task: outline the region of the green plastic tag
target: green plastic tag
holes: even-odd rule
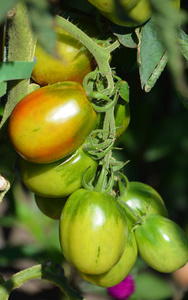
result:
[[[0,81],[17,80],[29,78],[36,62],[36,61],[31,62],[15,61],[13,62],[0,62]]]

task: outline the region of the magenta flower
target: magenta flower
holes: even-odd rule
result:
[[[129,298],[133,293],[135,289],[134,281],[131,275],[128,275],[125,279],[118,284],[112,287],[107,288],[109,295],[113,298],[117,300],[124,300]]]

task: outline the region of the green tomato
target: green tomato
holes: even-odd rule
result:
[[[112,267],[109,271],[103,274],[95,275],[88,274],[84,273],[78,271],[78,272],[84,280],[86,280],[95,284],[102,287],[109,287],[117,285],[119,283],[129,274],[135,263],[137,258],[138,250],[134,232],[132,230],[130,233],[129,231],[127,242],[122,256],[116,265]]]
[[[166,273],[170,273],[182,267],[187,263],[188,259],[188,240],[183,230],[174,222],[162,216],[158,215],[149,215],[144,221],[144,223],[138,226],[135,230],[135,234],[138,246],[139,253],[145,262],[151,267],[156,270],[160,272]]]
[[[165,217],[168,217],[168,213],[163,200],[161,196],[159,195],[157,191],[150,186],[140,182],[129,182],[128,185],[127,189],[123,189],[122,194],[120,191],[120,196],[119,198],[124,202],[137,214],[141,216],[145,214],[157,214],[161,215]],[[128,214],[129,218],[129,219],[133,221],[131,215],[128,211],[128,209],[126,209],[126,213]]]
[[[116,129],[116,141],[118,140],[128,127],[130,122],[130,111],[129,104],[125,101],[123,99],[119,99],[118,102],[115,107],[114,113]],[[98,128],[103,128],[103,124],[105,115],[104,113],[99,113],[98,116]]]
[[[128,231],[126,220],[126,215],[114,197],[108,194],[92,191],[88,191],[84,189],[79,189],[72,194],[68,199],[62,211],[60,219],[60,242],[64,256],[71,265],[82,272],[90,274],[101,274],[108,271],[110,269],[119,261],[123,253],[127,239]]]
[[[97,168],[97,162],[90,157],[83,149],[83,146],[81,146],[71,155],[61,160],[48,164],[35,164],[27,161],[20,157],[19,162],[20,171],[22,179],[26,187],[34,193],[43,197],[58,198],[67,197],[82,186],[82,180],[83,172],[88,168],[85,174],[85,178],[88,183],[94,175]]]
[[[112,0],[87,0],[98,9],[101,15],[102,15],[114,23],[118,25],[123,26],[132,27],[140,25],[147,21],[152,15],[152,11],[149,0],[118,0],[120,1]],[[179,9],[180,5],[180,0],[171,0],[171,4],[175,9]]]
[[[146,21],[151,17],[152,12],[149,1],[147,0],[121,0],[117,2],[116,0],[87,0],[98,9],[101,14],[102,15],[114,23],[118,25],[132,27],[132,26],[136,26],[142,24]]]
[[[59,220],[61,213],[62,210],[67,199],[66,197],[64,198],[48,198],[42,197],[38,195],[35,194],[35,200],[38,207],[44,215],[45,215],[51,218],[52,219]]]
[[[75,151],[84,141],[97,124],[97,115],[88,99],[84,90],[79,83],[71,81],[67,81],[57,84],[49,85],[38,89],[32,92],[25,97],[16,105],[11,114],[9,122],[9,133],[11,141],[16,151],[25,159],[34,163],[48,163],[56,161],[69,155]]]
[[[57,25],[55,29],[57,38],[56,43],[57,55],[55,56],[49,54],[37,43],[35,52],[35,56],[37,60],[31,75],[32,79],[37,83],[43,86],[45,85],[52,84],[64,81],[74,81],[78,82],[82,84],[85,76],[95,68],[95,61],[90,53],[77,39],[72,36],[67,32],[59,27]]]

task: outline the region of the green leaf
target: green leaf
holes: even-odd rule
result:
[[[182,94],[182,96],[188,99],[188,87],[186,82],[186,78],[184,70],[184,64],[182,55],[180,51],[178,43],[177,38],[179,32],[180,24],[187,22],[187,13],[181,9],[179,12],[178,7],[176,9],[172,6],[172,2],[170,0],[166,1],[162,0],[149,0],[153,11],[153,15],[152,17],[155,21],[159,29],[160,36],[164,46],[167,51],[168,55],[168,65],[177,90]],[[178,2],[175,2],[176,4],[177,7],[178,3]]]
[[[137,278],[135,278],[136,291],[135,294],[137,295],[136,299],[149,300],[160,300],[170,298],[174,295],[174,291],[171,285],[164,279],[157,275],[149,273],[141,273],[143,274],[139,274]]]
[[[145,92],[149,92],[153,87],[163,71],[168,61],[168,56],[166,52],[165,53],[161,59],[153,72],[145,85],[144,90],[145,88]]]
[[[3,22],[6,17],[7,13],[11,8],[17,4],[18,0],[0,0],[0,23]]]
[[[188,35],[182,30],[180,30],[180,37],[178,39],[178,45],[179,43],[180,50],[182,54],[188,62]]]
[[[151,76],[153,76],[152,79],[152,86],[153,86],[161,74],[166,64],[167,60],[164,61],[163,58],[165,52],[165,48],[162,42],[160,37],[160,33],[158,27],[155,22],[151,19],[150,20],[142,29],[142,32],[140,36],[139,35],[140,40],[140,44],[138,48],[139,65],[141,81],[142,88],[144,89],[147,84],[149,79],[151,80]],[[162,69],[161,67],[162,64]]]
[[[28,15],[29,18],[31,23],[31,27],[33,31],[33,33],[37,36],[38,42],[45,50],[46,51],[51,54],[55,54],[56,53],[55,48],[56,35],[54,29],[54,17],[51,13],[49,4],[47,0],[25,0],[25,3],[27,7]]]
[[[130,28],[123,27],[121,26],[113,25],[111,26],[112,28],[113,34],[118,37],[119,42],[126,47],[131,48],[136,48],[138,44],[138,38],[136,34],[134,29]]]
[[[127,82],[125,81],[119,81],[117,84],[118,88],[119,86],[119,91],[121,98],[125,100],[125,101],[129,103],[129,87]]]
[[[16,61],[12,62],[8,61],[10,62],[0,62],[0,81],[17,80],[23,79],[30,78],[31,74],[31,73],[36,62],[37,61],[32,62],[28,62]]]
[[[128,83],[120,78],[119,76],[115,75],[114,76],[114,77],[117,81],[115,85],[115,89],[118,90],[120,97],[124,100],[129,103],[129,87]]]

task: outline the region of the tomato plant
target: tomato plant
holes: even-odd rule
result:
[[[48,53],[38,44],[36,46],[35,54],[37,61],[31,75],[34,81],[43,86],[45,85],[52,84],[64,81],[74,81],[82,83],[85,76],[95,68],[95,63],[94,59],[88,50],[85,49],[81,43],[67,32],[60,27],[56,26],[56,33],[57,37],[56,44],[57,52],[56,56]]]
[[[97,161],[94,161],[83,149],[83,144],[75,152],[69,156],[55,162],[47,164],[36,164],[29,162],[24,159],[20,157],[19,160],[19,165],[22,179],[27,188],[36,194],[44,197],[59,198],[69,196],[73,192],[82,186],[82,176],[84,172],[88,169],[85,175],[85,180],[90,181],[94,175],[97,168]]]
[[[80,300],[84,298],[70,288],[68,283],[77,286],[85,299],[82,287],[82,279],[103,287],[113,287],[122,282],[131,273],[135,274],[136,286],[134,298],[165,299],[164,295],[156,296],[151,285],[148,290],[142,283],[142,291],[152,292],[151,296],[140,294],[138,282],[142,282],[143,266],[138,254],[145,260],[144,272],[151,272],[150,267],[160,272],[169,273],[182,267],[187,262],[188,243],[186,233],[182,230],[187,228],[186,209],[186,168],[187,157],[186,153],[187,115],[181,115],[182,104],[188,109],[188,90],[186,73],[187,59],[187,35],[181,27],[186,28],[185,13],[179,13],[179,0],[101,0],[60,1],[46,0],[41,1],[31,0],[14,1],[6,0],[0,12],[0,95],[2,99],[0,106],[0,203],[4,197],[8,199],[5,204],[6,213],[0,222],[8,226],[26,227],[33,238],[39,241],[39,248],[29,243],[29,252],[25,244],[20,246],[15,236],[16,245],[11,249],[15,259],[21,255],[27,258],[44,255],[46,262],[19,272],[7,281],[0,277],[0,300],[7,300],[11,291],[30,279],[37,278],[49,280],[60,288],[69,299]],[[5,262],[12,258],[6,244],[7,240],[3,238],[3,246],[0,250],[0,260]],[[73,276],[67,281],[60,265],[65,265],[68,277],[73,267],[81,277],[78,283]],[[153,188],[138,181],[143,180],[157,184],[165,201],[161,197]],[[169,219],[166,207],[170,207],[169,215],[176,221],[181,220],[182,229],[174,222]],[[97,33],[91,34],[87,29],[94,22]],[[177,90],[181,103],[174,103]],[[59,225],[59,232],[52,232],[53,225]],[[172,78],[172,83],[165,72],[166,65]],[[86,26],[80,26],[80,20],[87,19]],[[40,211],[34,210],[33,196]],[[164,276],[162,280],[168,281],[169,276]],[[137,182],[127,180],[136,177]],[[175,287],[169,296],[177,292]],[[58,259],[59,266],[52,263]],[[13,1],[16,6],[10,11]],[[159,78],[164,70],[164,77]],[[17,158],[20,165],[17,169]],[[43,217],[41,212],[50,218]],[[27,188],[23,187],[21,179]]]
[[[60,241],[63,253],[69,263],[82,272],[90,274],[101,274],[106,272],[118,262],[123,253],[127,239],[128,232],[125,214],[114,198],[110,195],[94,191],[88,191],[84,189],[77,189],[68,199],[62,211],[60,219]]]
[[[47,86],[39,89],[29,94],[20,101],[15,107],[10,117],[9,126],[9,132],[12,143],[19,154],[26,160],[36,163],[49,163],[60,159],[70,154],[78,148],[82,144],[89,133],[95,128],[97,121],[97,115],[93,109],[81,85],[75,82],[63,82],[61,83]]]
[[[168,213],[166,207],[162,198],[157,191],[150,186],[146,184],[140,182],[136,182],[132,181],[133,182],[128,182],[128,186],[121,192],[120,193],[120,199],[124,202],[137,214],[143,216],[141,215],[147,214],[145,215],[152,214],[157,214],[161,215],[165,217],[168,217]],[[129,214],[128,210],[127,209],[127,214]],[[130,214],[130,219],[132,219],[131,216]]]
[[[174,222],[162,216],[158,215],[149,215],[144,221],[144,223],[140,225],[135,229],[135,234],[138,246],[138,249],[141,256],[148,265],[159,272],[170,273],[184,266],[188,260],[188,240],[183,230]]]
[[[62,210],[67,199],[67,197],[61,198],[49,198],[40,196],[35,194],[35,201],[39,209],[40,209],[43,214],[53,219],[58,220],[59,220],[61,213]]]
[[[128,237],[123,254],[120,259],[115,266],[113,266],[110,270],[103,274],[93,275],[80,272],[78,273],[80,274],[82,278],[99,286],[105,287],[109,287],[114,286],[121,282],[130,272],[136,261],[138,252],[137,245],[134,233],[132,230],[130,233],[129,231]]]

